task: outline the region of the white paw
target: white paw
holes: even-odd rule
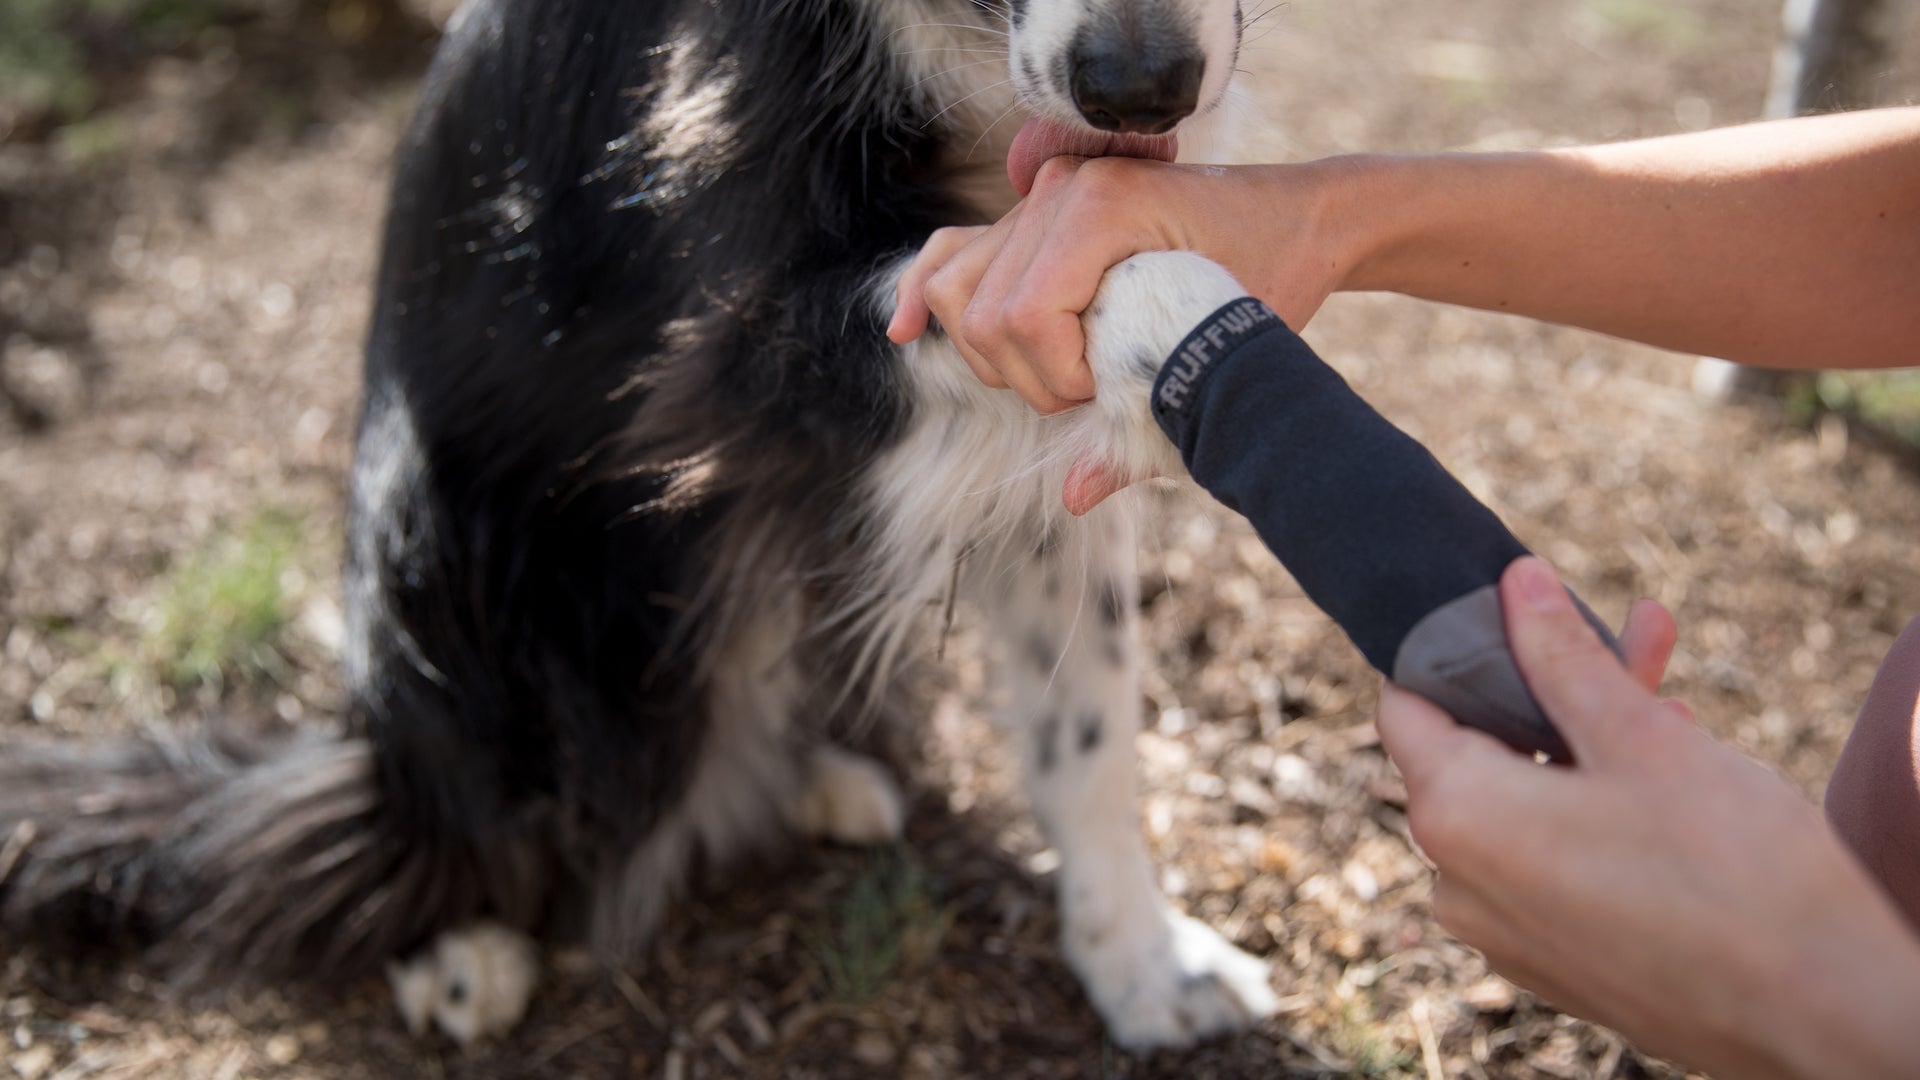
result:
[[[1149,394],[1162,366],[1190,332],[1221,307],[1249,293],[1229,272],[1207,258],[1187,252],[1153,252],[1134,255],[1111,268],[1082,318],[1086,355],[1095,380],[1096,395],[1088,411],[1090,446],[1086,451],[1132,476],[1183,475],[1178,453],[1162,434],[1150,411]]]
[[[823,745],[813,751],[807,785],[796,808],[796,823],[806,834],[856,846],[897,841],[904,831],[905,801],[890,773],[877,761],[833,747]]]
[[[479,1039],[502,1034],[514,1027],[524,1015],[538,976],[537,950],[530,938],[493,923],[477,923],[441,935],[431,947],[410,961],[389,963],[388,974],[398,1008],[409,1031],[416,1036],[424,1034],[429,1019],[463,1047]]]
[[[1247,1028],[1276,1010],[1279,1001],[1268,983],[1269,964],[1236,948],[1206,925],[1172,910],[1163,910],[1157,926],[1144,926],[1133,935],[1115,934],[1093,939],[1067,934],[1067,953],[1114,1042],[1134,1052],[1162,1046],[1182,1046],[1204,1038]]]

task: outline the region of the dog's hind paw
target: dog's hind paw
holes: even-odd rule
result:
[[[1147,940],[1106,940],[1076,951],[1069,942],[1069,953],[1114,1043],[1135,1052],[1165,1046],[1182,1046],[1212,1036],[1243,1030],[1276,1011],[1279,1001],[1269,984],[1269,964],[1238,949],[1209,927],[1176,911],[1166,910],[1164,931]]]
[[[877,761],[830,746],[820,746],[813,751],[805,789],[795,810],[796,823],[807,835],[853,845],[885,844],[900,839],[905,823],[905,800],[889,771]]]
[[[538,976],[537,948],[528,937],[496,924],[482,922],[444,933],[427,949],[409,961],[390,963],[387,972],[397,1006],[410,1033],[423,1035],[430,1020],[463,1047],[512,1029],[524,1015]]]

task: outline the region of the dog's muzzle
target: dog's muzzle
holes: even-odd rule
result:
[[[1196,110],[1206,62],[1184,32],[1172,28],[1172,42],[1164,36],[1170,27],[1140,26],[1131,30],[1119,26],[1079,35],[1070,53],[1070,89],[1073,102],[1085,122],[1102,131],[1141,134],[1164,134]]]

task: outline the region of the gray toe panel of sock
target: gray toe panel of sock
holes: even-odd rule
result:
[[[1532,696],[1514,660],[1505,635],[1498,585],[1488,585],[1435,609],[1415,625],[1397,651],[1391,677],[1394,682],[1433,701],[1464,724],[1482,730],[1523,751],[1543,752],[1556,761],[1570,760],[1569,748]],[[1607,645],[1618,656],[1620,646],[1602,622],[1575,597],[1576,604]]]

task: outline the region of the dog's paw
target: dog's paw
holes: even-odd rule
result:
[[[1268,983],[1269,964],[1238,949],[1206,925],[1172,910],[1162,910],[1158,926],[1131,939],[1119,934],[1077,942],[1068,934],[1067,953],[1114,1042],[1134,1052],[1165,1046],[1182,1046],[1203,1038],[1248,1028],[1277,1009],[1279,1001]]]
[[[397,1006],[410,1033],[423,1035],[430,1020],[462,1046],[511,1030],[524,1015],[538,976],[537,950],[532,941],[523,935],[493,923],[476,923],[442,934],[431,947],[409,961],[389,963],[388,975]]]
[[[1129,479],[1183,473],[1178,453],[1162,434],[1150,411],[1150,393],[1159,370],[1188,334],[1220,307],[1248,295],[1248,291],[1221,266],[1202,256],[1185,252],[1152,252],[1135,255],[1110,268],[1082,319],[1086,353],[1097,391],[1089,410],[1089,445],[1081,453]]]
[[[905,799],[887,769],[872,759],[829,746],[816,747],[811,757],[809,776],[795,813],[798,827],[808,835],[847,844],[862,845],[888,843],[901,838],[905,819]]]

